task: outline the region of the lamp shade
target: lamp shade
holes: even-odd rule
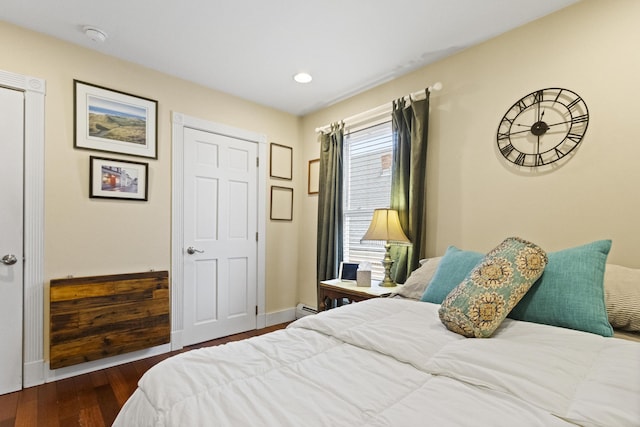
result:
[[[373,240],[397,243],[410,243],[410,241],[403,231],[399,219],[398,212],[393,209],[376,209],[369,227],[361,241],[368,240]]]

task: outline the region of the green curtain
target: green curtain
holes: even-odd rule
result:
[[[343,230],[342,220],[343,208],[343,148],[344,128],[343,124],[333,124],[329,132],[323,132],[319,133],[320,151],[317,238],[317,282],[337,277],[339,264],[343,256],[342,234]]]
[[[419,260],[425,257],[426,245],[426,173],[428,136],[429,90],[426,90],[426,99],[407,103],[404,98],[393,102],[392,118],[393,140],[393,163],[390,208],[398,210],[401,224],[405,233],[412,242],[412,246],[392,246],[391,253],[394,263],[392,273],[393,279],[398,283],[404,283],[410,272],[419,267]]]

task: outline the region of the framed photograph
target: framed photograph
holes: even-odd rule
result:
[[[308,194],[319,194],[319,175],[320,159],[316,159],[308,161]]]
[[[271,205],[270,218],[271,220],[292,221],[293,217],[293,188],[275,186],[271,186]]]
[[[339,273],[338,278],[342,281],[357,281],[357,271],[360,263],[355,263],[341,262],[339,268]]]
[[[148,181],[148,163],[127,161],[90,156],[90,188],[89,192],[90,198],[124,199],[140,201],[147,201]]]
[[[74,79],[74,146],[78,148],[132,155],[157,159],[157,101],[94,85],[80,81]]]
[[[287,180],[292,180],[292,147],[290,147],[274,143],[270,143],[270,176],[274,178],[286,179]]]

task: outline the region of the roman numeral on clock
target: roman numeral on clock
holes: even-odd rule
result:
[[[542,90],[537,90],[533,95],[533,101],[534,105],[536,103],[542,102],[544,95],[544,91]]]
[[[498,140],[500,140],[509,139],[510,135],[507,131],[506,133],[498,133]]]
[[[516,104],[520,111],[521,111],[525,110],[528,106],[524,100],[525,99],[522,99],[518,101],[517,104]]]
[[[573,133],[569,133],[566,138],[574,142],[576,145],[581,141],[582,135],[577,134]]]
[[[501,154],[502,152],[503,156],[508,157],[514,149],[514,146],[510,143],[500,148]]]
[[[572,124],[574,124],[586,122],[588,122],[589,117],[588,114],[584,114],[582,115],[571,118],[573,119],[571,120]]]
[[[554,105],[558,100],[563,91],[563,89],[560,89],[555,98],[553,102]]]
[[[582,100],[579,96],[578,98],[574,99],[572,102],[567,105],[567,108],[570,110]]]

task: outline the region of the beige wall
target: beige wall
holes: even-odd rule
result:
[[[301,162],[301,151],[295,147],[299,140],[299,118],[175,78],[43,35],[0,22],[0,69],[46,79],[45,168],[45,280],[62,277],[110,274],[170,269],[171,219],[171,111],[267,135],[267,141],[294,146],[294,162]],[[89,155],[99,153],[73,148],[73,79],[81,80],[153,99],[158,100],[158,160],[121,156],[104,152],[104,156],[149,162],[149,202],[140,202],[88,199]],[[267,234],[266,313],[292,308],[297,304],[296,280],[290,276],[290,265],[297,260],[297,222],[278,223],[269,221],[267,207]],[[293,183],[296,195],[301,194],[304,180],[295,170]],[[283,182],[267,179],[269,185]]]
[[[635,80],[640,71],[640,57],[634,53],[640,37],[636,22],[640,14],[640,3],[633,0],[584,0],[578,4],[301,119],[14,26],[0,22],[0,69],[42,78],[47,82],[46,110],[45,279],[65,277],[165,269],[170,268],[171,158],[170,111],[177,111],[200,118],[265,134],[268,141],[294,146],[294,222],[267,222],[267,313],[293,308],[299,301],[315,306],[316,197],[306,193],[307,161],[319,157],[315,128],[372,108],[441,80],[445,89],[432,95],[428,182],[428,255],[441,255],[449,244],[485,252],[505,237],[515,234],[531,240],[551,251],[602,238],[614,239],[610,261],[640,268],[638,252],[640,198],[638,194],[640,146],[635,127],[640,87]],[[73,78],[159,100],[159,160],[150,160],[149,202],[144,203],[88,199],[88,151],[73,149]],[[496,149],[495,135],[500,118],[518,98],[538,88],[564,86],[581,94],[590,108],[591,119],[586,137],[574,157],[561,168],[548,174],[520,173],[505,163]],[[297,280],[290,275],[291,265],[298,265]],[[282,181],[268,180],[269,185],[279,185]]]
[[[640,268],[640,192],[640,140],[638,135],[640,55],[636,54],[640,41],[640,2],[632,0],[584,0],[575,5],[331,107],[303,118],[304,161],[318,157],[319,149],[314,128],[372,108],[441,80],[445,88],[432,94],[428,157],[428,256],[441,255],[449,244],[472,250],[487,251],[506,237],[516,235],[536,242],[549,252],[603,238],[614,240],[609,262]],[[522,173],[505,162],[496,148],[496,132],[500,120],[509,107],[522,96],[545,87],[563,87],[574,90],[584,98],[589,108],[590,122],[586,136],[574,157],[560,168],[550,173]],[[299,267],[300,299],[307,304],[315,304],[315,232],[317,197],[306,196],[301,207],[302,221],[300,229],[301,255]]]

